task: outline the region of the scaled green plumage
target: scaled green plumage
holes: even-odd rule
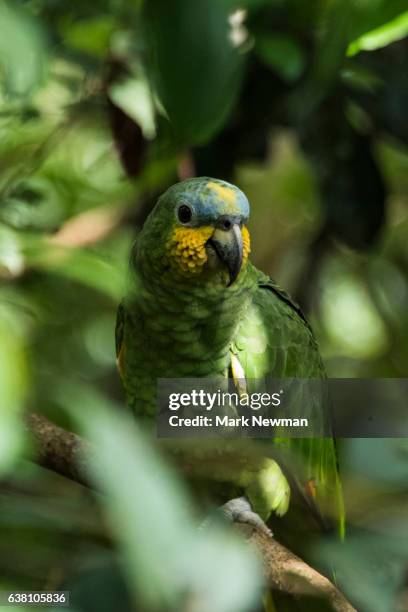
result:
[[[146,222],[132,251],[129,290],[118,311],[116,340],[119,365],[129,404],[137,416],[153,417],[156,409],[156,379],[219,376],[228,377],[231,365],[231,355],[235,355],[247,379],[259,379],[267,376],[277,378],[323,378],[325,373],[313,334],[299,309],[271,279],[254,267],[246,257],[248,249],[245,226],[249,213],[249,206],[245,196],[239,189],[222,181],[206,178],[196,178],[174,185],[159,200]],[[328,420],[327,407],[320,397],[314,399],[316,405],[306,408],[319,413],[313,438],[273,440],[285,454],[295,452],[302,468],[290,478],[300,490],[310,504],[325,511],[335,500],[341,532],[344,521],[335,447],[333,439],[321,437]],[[276,463],[268,459],[262,472],[250,482],[245,477],[241,483],[255,510],[266,518],[272,510],[281,515],[286,511],[289,499],[287,482]],[[240,256],[239,270],[234,268]]]

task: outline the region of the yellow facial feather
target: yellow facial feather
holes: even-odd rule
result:
[[[244,264],[247,260],[250,252],[251,251],[250,246],[250,236],[248,228],[245,226],[243,226],[242,229],[243,251],[243,262]]]
[[[205,248],[205,244],[212,234],[214,230],[210,225],[197,228],[181,227],[176,227],[170,240],[167,245],[168,259],[172,267],[177,271],[188,275],[200,273],[207,260],[207,256]]]
[[[214,228],[210,226],[197,227],[199,228],[181,227],[176,227],[170,239],[167,244],[167,260],[173,269],[180,273],[188,275],[201,273],[204,265],[207,261],[207,255],[205,247],[207,241],[214,232]],[[247,261],[250,251],[250,240],[249,231],[245,225],[242,229],[243,249],[243,264]]]

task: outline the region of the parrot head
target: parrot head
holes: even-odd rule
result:
[[[185,180],[170,187],[160,198],[145,223],[137,243],[137,256],[140,263],[156,274],[168,272],[178,278],[194,282],[215,277],[222,278],[225,285],[230,286],[234,283],[246,265],[250,249],[250,238],[246,225],[249,215],[249,203],[243,192],[233,185],[221,180],[204,177]]]

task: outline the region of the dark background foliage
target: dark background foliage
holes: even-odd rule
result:
[[[209,175],[233,181],[247,193],[252,205],[251,228],[254,261],[297,298],[313,324],[330,376],[405,377],[408,369],[408,114],[408,17],[406,1],[274,0],[145,0],[103,0],[74,3],[63,0],[13,1],[0,5],[0,423],[0,587],[19,589],[71,588],[77,610],[127,610],[129,597],[152,609],[180,609],[180,594],[193,586],[199,593],[211,579],[215,598],[205,603],[209,610],[249,610],[257,588],[256,567],[242,548],[222,532],[204,545],[196,534],[188,494],[141,438],[130,435],[116,370],[113,335],[116,306],[123,292],[129,248],[158,194],[175,181],[191,175]],[[344,544],[318,537],[306,544],[320,564],[335,561],[341,585],[359,610],[377,612],[407,609],[404,595],[408,550],[407,482],[408,464],[407,445],[401,440],[349,440],[340,447],[350,534]],[[21,424],[20,411],[36,410],[94,440],[102,449],[93,476],[111,500],[95,498],[86,490],[23,460],[30,445]],[[225,538],[225,554],[219,555],[221,538]]]

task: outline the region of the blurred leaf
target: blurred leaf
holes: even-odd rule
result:
[[[68,493],[65,498],[48,490],[37,492],[35,488],[41,480],[41,474],[33,471],[30,482],[34,483],[34,490],[29,497],[25,494],[15,491],[0,494],[0,529],[10,529],[27,526],[38,528],[45,533],[54,531],[65,532],[72,535],[73,531],[77,532],[79,536],[89,535],[100,536],[103,532],[103,526],[99,516],[95,516],[95,507],[81,503],[81,499],[70,499]],[[24,474],[25,465],[19,471],[19,475]],[[50,487],[56,488],[55,481]],[[33,464],[27,463],[30,467]]]
[[[0,118],[0,193],[2,198],[13,197],[20,199],[21,191],[27,189],[30,194],[31,202],[35,201],[31,197],[36,190],[28,184],[23,185],[19,182],[24,180],[39,167],[46,157],[50,147],[57,144],[57,137],[54,123],[42,118],[31,116],[27,118],[23,116],[12,115]]]
[[[79,396],[75,414],[86,436],[95,446],[95,455],[91,474],[99,488],[107,494],[105,505],[112,531],[122,551],[126,565],[125,569],[130,585],[152,610],[167,604],[179,611],[187,601],[199,603],[200,612],[228,612],[247,610],[259,593],[259,568],[252,553],[233,533],[219,529],[203,532],[198,530],[190,508],[191,502],[186,492],[168,465],[163,462],[137,430],[132,417],[116,409],[106,409],[106,401],[92,394]]]
[[[59,226],[64,217],[64,210],[61,206],[61,202],[57,192],[53,185],[44,177],[34,175],[28,179],[17,183],[15,187],[9,190],[8,196],[3,201],[3,205],[0,214],[1,219],[6,223],[17,229],[29,229],[52,230]]]
[[[63,585],[64,590],[70,591],[70,607],[75,612],[111,612],[117,610],[124,612],[137,612],[140,608],[133,605],[127,588],[117,563],[116,555],[107,554],[103,557],[100,555],[76,572],[74,576]]]
[[[112,331],[115,327],[115,322],[116,318],[113,312],[112,314],[100,316],[93,320],[85,330],[84,335],[85,344],[88,351],[93,360],[101,366],[105,366],[115,367],[116,360],[112,338]]]
[[[377,483],[382,482],[392,487],[396,484],[402,485],[408,481],[408,439],[370,439],[351,439],[346,441],[345,446],[344,469],[350,469],[356,478],[361,477],[368,481]],[[394,396],[389,400],[394,402]]]
[[[111,36],[114,31],[116,25],[112,16],[104,15],[100,15],[88,19],[84,19],[79,21],[75,20],[62,24],[61,31],[66,44],[73,48],[98,57],[103,57],[107,55]]]
[[[315,557],[329,561],[336,569],[336,575],[339,585],[351,599],[358,610],[366,610],[372,612],[390,612],[396,609],[395,604],[397,596],[404,583],[404,578],[408,556],[407,538],[408,526],[405,516],[405,522],[391,524],[388,533],[369,533],[365,532],[349,535],[345,542],[340,546],[334,541],[322,542],[320,546],[315,549]]]
[[[376,29],[366,33],[351,43],[348,48],[347,53],[350,57],[361,51],[372,51],[390,44],[407,36],[408,32],[408,11],[389,22]]]
[[[376,73],[354,63],[348,62],[341,72],[341,78],[345,84],[355,89],[375,93],[384,83],[383,79],[378,75]]]
[[[377,141],[377,146],[379,157],[384,175],[388,183],[393,194],[404,200],[408,191],[408,147],[397,146],[392,142],[386,139],[381,139]]]
[[[0,212],[0,219],[19,230],[54,231],[69,218],[89,209],[109,206],[111,209],[123,207],[128,195],[135,192],[135,188],[123,180],[123,173],[118,160],[112,150],[112,141],[107,129],[105,117],[94,116],[91,121],[79,120],[63,126],[46,131],[45,122],[32,121],[24,123],[11,122],[4,125],[0,135],[4,136],[0,143],[0,161],[4,170],[0,177],[0,185],[3,190]]]
[[[301,94],[304,102],[299,116],[303,118],[314,109],[335,84],[339,71],[342,67],[350,44],[371,29],[382,26],[402,13],[406,11],[406,0],[374,0],[367,2],[360,0],[353,0],[345,3],[341,0],[334,0],[325,4],[318,17],[316,47],[312,68],[308,79]],[[292,106],[296,111],[296,103]]]
[[[301,95],[303,102],[297,112],[298,116],[304,119],[310,113],[317,108],[322,99],[333,86],[343,63],[348,42],[350,27],[355,17],[356,5],[356,0],[345,3],[341,0],[334,0],[325,4],[319,16],[315,46],[315,50],[310,73],[301,92],[296,91],[293,106],[296,112],[296,96]]]
[[[24,341],[24,327],[13,311],[13,304],[8,300],[12,297],[3,292],[0,296],[0,388],[1,392],[0,411],[0,476],[11,468],[19,457],[23,448],[25,437],[21,417],[21,413],[27,389],[27,368]]]
[[[357,40],[365,34],[374,30],[381,29],[384,25],[385,28],[396,20],[407,11],[407,7],[406,0],[372,0],[368,1],[362,0],[353,0],[355,16],[351,25],[349,33],[349,44]]]
[[[45,52],[44,35],[37,22],[25,11],[11,7],[3,2],[0,8],[0,64],[3,74],[3,80],[6,91],[9,96],[27,96],[41,81],[44,75],[46,54]]]
[[[255,50],[261,60],[275,71],[280,77],[289,82],[296,81],[301,75],[305,67],[305,58],[300,47],[294,39],[284,35],[272,34],[267,36],[263,35],[257,36],[256,41]]]
[[[97,255],[90,250],[58,247],[48,247],[41,243],[36,246],[40,249],[36,254],[32,253],[30,260],[40,268],[51,271],[59,276],[78,281],[85,285],[111,297],[115,300],[119,300],[124,290],[124,286],[125,270],[120,270],[112,257],[103,257],[101,254]]]
[[[360,279],[346,270],[341,268],[340,262],[331,262],[325,272],[325,280],[322,298],[322,310],[323,320],[332,343],[332,351],[335,345],[337,351],[361,359],[381,354],[389,345],[389,337],[385,326]]]
[[[114,84],[109,88],[109,95],[113,103],[137,123],[141,127],[143,134],[146,139],[153,139],[156,133],[155,114],[151,92],[146,79],[133,77]]]
[[[22,247],[20,239],[16,232],[1,224],[0,225],[0,277],[18,276],[24,268],[24,258],[22,252]]]
[[[201,143],[207,140],[222,126],[236,99],[242,75],[244,56],[231,40],[228,7],[216,0],[197,0],[193,3],[188,0],[176,0],[172,2],[165,0],[153,0],[145,4],[145,16],[153,81],[166,112],[177,140],[185,144]]]

